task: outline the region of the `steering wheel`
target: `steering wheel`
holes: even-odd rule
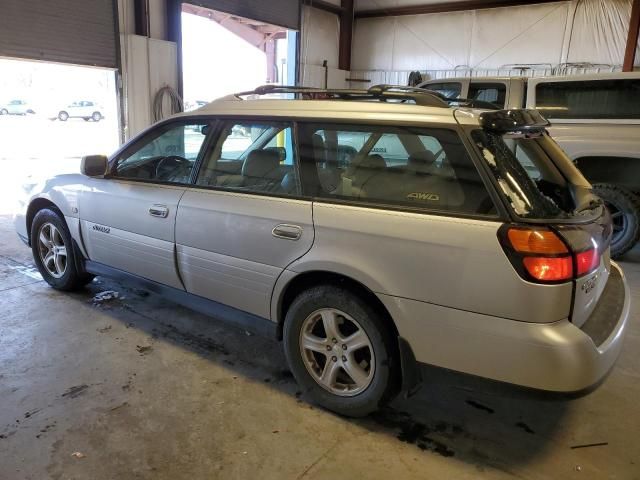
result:
[[[155,176],[157,180],[170,181],[188,174],[191,167],[191,162],[186,158],[176,155],[170,155],[161,159],[156,166]]]

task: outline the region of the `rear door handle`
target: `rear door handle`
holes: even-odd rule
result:
[[[168,216],[169,210],[167,206],[165,205],[153,204],[149,209],[149,214],[152,216],[156,217],[165,218]]]
[[[287,224],[279,224],[273,228],[272,233],[273,237],[291,240],[297,240],[301,237],[303,229],[300,226]]]

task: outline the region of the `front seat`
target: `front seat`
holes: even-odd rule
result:
[[[280,170],[280,156],[278,152],[274,150],[253,150],[248,155],[243,164],[241,172],[243,186],[252,187],[258,186],[267,191],[271,190],[278,187],[283,176]]]
[[[435,155],[429,150],[414,153],[409,156],[406,168],[407,172],[418,174],[432,174],[434,169],[436,167],[435,163],[436,159]]]

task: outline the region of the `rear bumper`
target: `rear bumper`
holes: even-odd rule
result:
[[[396,321],[400,335],[409,342],[417,361],[483,377],[537,389],[559,392],[575,392],[587,389],[598,383],[613,366],[622,348],[630,309],[630,292],[621,269],[612,261],[610,278],[595,310],[581,329],[566,320],[549,323],[528,323],[493,317],[390,296],[378,295]]]

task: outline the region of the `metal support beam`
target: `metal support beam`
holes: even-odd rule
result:
[[[182,56],[183,58],[182,43],[181,13],[182,9],[182,0],[166,0],[167,24],[167,40],[177,43],[178,83],[178,92],[182,98],[184,94],[183,81]]]
[[[330,13],[337,15],[341,15],[343,10],[343,6],[339,6],[324,0],[313,0],[307,4],[303,2],[303,4],[326,11]]]
[[[339,69],[347,71],[351,69],[351,62],[352,40],[353,32],[354,10],[354,0],[341,0],[341,6],[339,36]]]
[[[134,0],[133,4],[134,6],[134,12],[135,34],[138,35],[148,37],[150,36],[149,2],[149,0]]]
[[[417,5],[401,7],[395,7],[356,11],[355,16],[356,19],[389,16],[397,16],[414,15],[460,11],[474,10],[505,7],[519,6],[557,2],[557,0],[469,0],[458,2],[447,2],[423,5]]]
[[[633,0],[630,23],[624,59],[623,68],[624,73],[633,71],[637,48],[640,31],[640,0]]]

